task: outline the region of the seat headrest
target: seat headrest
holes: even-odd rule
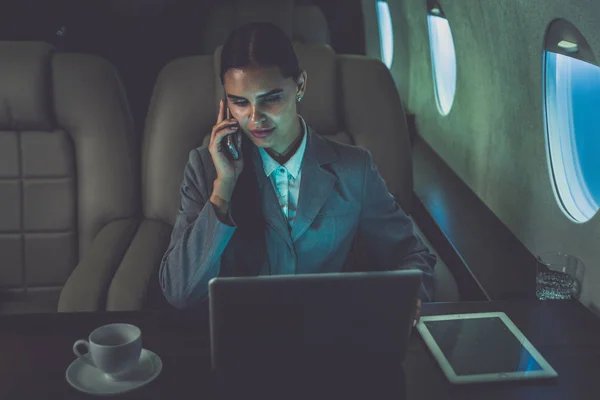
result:
[[[314,129],[321,135],[334,135],[342,130],[339,120],[336,99],[337,84],[336,77],[336,54],[328,45],[303,44],[295,43],[294,48],[300,63],[300,67],[307,72],[307,88],[303,99],[298,105],[298,112],[308,123]],[[218,102],[224,95],[219,76],[222,45],[214,52],[215,90],[215,102],[218,110]]]
[[[330,34],[327,21],[321,9],[317,6],[296,6],[294,11],[293,22],[293,40],[297,42],[308,44],[331,44]]]
[[[142,17],[145,16],[157,16],[164,12],[168,7],[177,2],[177,0],[109,0],[108,5],[110,10],[115,13],[122,16]]]
[[[51,98],[51,85],[50,64],[53,48],[50,44],[39,42],[26,42],[0,41],[0,129],[50,130],[53,125]]]
[[[234,29],[250,22],[270,22],[278,26],[291,38],[293,24],[294,0],[256,0],[252,1],[242,0],[234,0],[234,6],[235,8]]]
[[[278,26],[291,38],[294,18],[294,0],[256,0],[252,1],[244,0],[230,0],[228,1],[221,1],[212,9],[207,20],[203,36],[202,49],[202,53],[207,54],[212,54],[218,46],[223,45],[232,30],[245,24],[251,22],[270,22]]]

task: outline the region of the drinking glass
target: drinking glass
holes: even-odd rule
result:
[[[563,253],[544,253],[537,257],[536,292],[538,300],[552,300],[579,299],[581,293],[581,289],[585,267],[581,260],[572,255]]]

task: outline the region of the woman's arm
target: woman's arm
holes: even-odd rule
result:
[[[208,293],[208,282],[213,278],[219,275],[222,254],[236,229],[229,213],[224,213],[223,204],[213,204],[210,200],[209,186],[204,177],[204,167],[198,150],[194,149],[190,153],[189,159],[184,172],[184,179],[180,189],[181,201],[179,210],[172,233],[170,244],[162,260],[159,273],[160,285],[167,300],[174,306],[178,308],[185,308],[199,303],[205,299]]]
[[[422,285],[419,297],[424,301],[430,301],[433,297],[433,268],[437,259],[416,235],[414,230],[413,221],[400,207],[393,196],[389,193],[387,187],[372,160],[371,154],[366,150],[363,190],[363,197],[359,227],[362,236],[368,246],[370,255],[376,258],[376,264],[382,269],[420,269],[423,273]]]

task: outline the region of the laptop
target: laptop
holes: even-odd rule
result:
[[[214,278],[209,283],[210,327],[212,366],[218,382],[230,382],[235,387],[246,378],[246,382],[264,379],[272,382],[293,377],[302,382],[307,375],[322,376],[343,366],[353,370],[364,367],[371,368],[386,360],[400,363],[404,360],[415,314],[422,273],[419,269],[381,272],[314,274],[276,276]]]

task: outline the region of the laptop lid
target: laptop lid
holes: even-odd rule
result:
[[[322,364],[332,360],[351,362],[358,357],[368,356],[374,359],[385,357],[400,361],[404,359],[414,317],[422,274],[420,270],[404,270],[383,272],[316,274],[227,278],[216,278],[210,281],[209,290],[212,362],[216,375],[245,374],[258,370],[271,371],[292,366]]]

